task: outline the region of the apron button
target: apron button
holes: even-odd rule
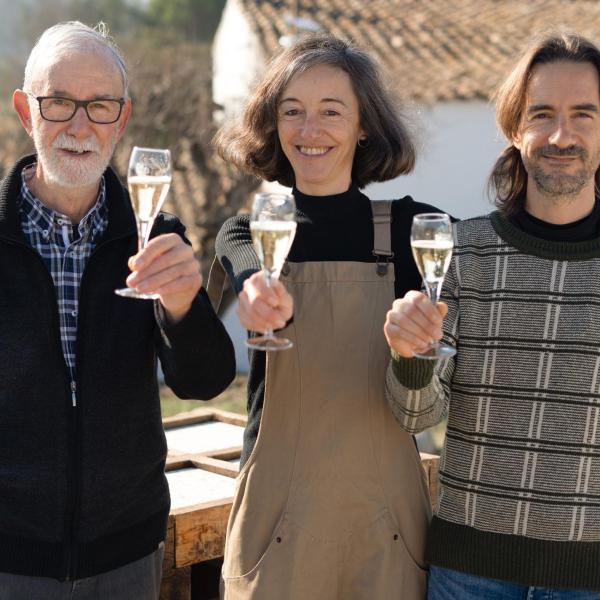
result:
[[[281,537],[277,537],[276,540],[277,543],[281,543],[282,539]]]
[[[398,536],[399,538],[398,534],[394,534],[393,538],[394,540],[398,540]]]

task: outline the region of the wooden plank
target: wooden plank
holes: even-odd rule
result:
[[[232,424],[215,418],[197,423],[191,423],[169,428],[165,430],[167,445],[170,456],[182,456],[186,454],[205,454],[242,446],[244,427],[237,424]]]
[[[162,419],[164,429],[168,430],[172,428],[185,426],[187,425],[201,423],[214,420],[214,410],[207,408],[198,408],[190,411],[180,413],[174,416]]]
[[[240,459],[242,451],[242,446],[234,446],[234,447],[203,453],[203,455],[217,459],[226,461],[236,459]]]
[[[165,547],[163,563],[163,577],[169,577],[175,569],[175,518],[173,515],[169,515],[167,524],[167,528],[165,542]]]
[[[176,525],[175,529],[176,541],[176,548],[175,563],[177,568],[183,567],[206,560],[219,557],[223,554],[227,523],[231,508],[232,498],[226,503],[213,503],[212,507],[205,506],[196,510],[188,511],[176,515]]]
[[[190,411],[180,413],[174,416],[162,419],[164,428],[167,429],[206,422],[207,421],[216,421],[236,425],[241,427],[245,427],[247,423],[247,416],[219,409],[199,407]]]
[[[173,571],[167,576],[163,575],[160,592],[159,600],[192,600],[191,571],[191,566]]]
[[[239,471],[239,466],[236,464],[206,456],[201,455],[197,455],[190,460],[196,466],[205,470],[218,474],[234,478],[236,477]]]

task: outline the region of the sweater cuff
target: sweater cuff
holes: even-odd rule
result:
[[[431,382],[433,375],[435,361],[418,358],[406,358],[399,355],[393,350],[391,350],[392,359],[391,364],[393,373],[398,382],[408,389],[415,390],[421,389],[425,387]]]

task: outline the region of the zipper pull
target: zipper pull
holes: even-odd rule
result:
[[[75,407],[76,407],[76,383],[75,381],[71,381],[71,385],[72,399],[72,406]]]

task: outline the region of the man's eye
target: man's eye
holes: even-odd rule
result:
[[[533,121],[534,120],[541,120],[549,118],[550,115],[547,113],[537,113],[532,116]]]
[[[51,105],[56,106],[63,106],[69,103],[69,101],[61,98],[50,98],[47,100]]]
[[[95,111],[104,111],[108,110],[108,106],[106,103],[102,102],[91,102],[88,106],[89,106],[89,108]]]

